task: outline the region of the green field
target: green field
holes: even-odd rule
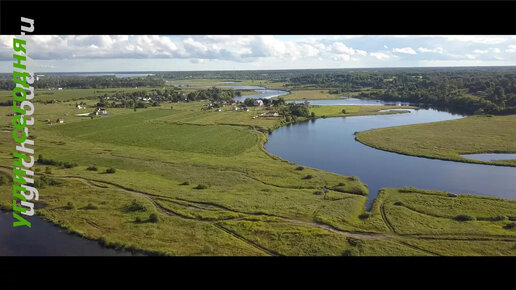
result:
[[[467,162],[516,166],[516,160],[503,160],[488,162],[477,161],[464,158],[460,154],[487,153],[516,153],[516,115],[500,116],[481,116],[468,117],[463,119],[431,123],[411,125],[377,129],[367,131],[356,134],[357,140],[367,145],[384,150],[417,156]]]
[[[36,154],[48,159],[78,164],[72,168],[36,164],[37,175],[57,182],[53,185],[42,183],[39,187],[41,208],[36,212],[44,218],[84,237],[99,240],[110,246],[166,255],[457,255],[516,255],[516,229],[505,228],[516,214],[515,201],[468,196],[448,199],[445,193],[390,189],[384,190],[370,212],[365,211],[368,189],[359,179],[299,166],[271,155],[263,149],[267,131],[286,124],[283,118],[256,117],[266,109],[254,108],[250,112],[233,111],[227,106],[220,112],[201,110],[202,102],[165,104],[147,109],[108,109],[114,115],[91,119],[73,116],[89,110],[77,110],[73,101],[38,105],[36,109],[36,123],[30,136],[36,136]],[[344,116],[341,111],[344,107],[349,115],[376,114],[386,106],[354,106],[334,107],[312,106],[317,116]],[[0,173],[9,176],[14,145],[10,134],[1,134]],[[7,209],[13,207],[9,183],[0,185],[0,206]],[[0,120],[4,132],[12,131],[10,107],[0,107]],[[465,222],[454,221],[454,217],[461,214],[473,216],[476,220]],[[60,118],[64,118],[66,123],[48,125],[42,120]],[[332,189],[325,195],[319,193],[323,186]],[[150,214],[157,214],[158,222],[151,222]],[[116,173],[106,173],[107,168],[116,168]],[[87,100],[88,106],[92,106],[96,100]],[[404,206],[392,205],[401,200]],[[96,171],[87,169],[94,166]]]

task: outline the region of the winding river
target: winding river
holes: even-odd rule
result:
[[[354,139],[354,132],[387,127],[458,119],[464,117],[446,112],[429,109],[412,110],[408,113],[403,114],[342,117],[320,119],[298,123],[278,128],[269,135],[269,140],[265,147],[268,152],[282,158],[302,165],[348,176],[355,176],[368,185],[370,191],[367,205],[368,209],[382,187],[398,187],[411,186],[424,189],[432,189],[460,193],[493,196],[510,199],[516,199],[516,168],[457,162],[411,156],[379,150],[362,144]],[[324,103],[328,105],[349,104],[350,100],[334,100]],[[361,100],[353,99],[353,104],[360,105]],[[377,105],[386,103],[379,101],[373,101]],[[363,105],[369,105],[372,100],[367,100]],[[311,104],[318,104],[322,101],[311,101]]]

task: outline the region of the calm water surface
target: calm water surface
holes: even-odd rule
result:
[[[67,233],[62,229],[44,220],[37,216],[30,217],[32,228],[21,227],[13,229],[12,224],[14,220],[12,213],[8,212],[0,211],[0,256],[128,256],[133,255],[129,252],[118,251],[101,246],[98,242],[85,239],[81,237]]]
[[[465,193],[494,196],[512,199],[516,199],[516,168],[455,162],[409,156],[375,149],[357,142],[354,138],[354,132],[386,127],[457,119],[463,116],[428,109],[419,109],[403,114],[329,118],[303,122],[279,128],[273,131],[265,147],[268,152],[287,160],[303,165],[348,176],[357,176],[368,185],[370,191],[368,203],[368,208],[382,187],[394,187],[413,186],[418,188],[442,190],[458,193]]]
[[[466,154],[460,155],[463,157],[469,159],[482,161],[486,161],[507,160],[516,160],[516,154],[504,153],[484,153],[482,154]]]

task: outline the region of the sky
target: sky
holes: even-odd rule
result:
[[[28,55],[33,59],[32,70],[38,72],[102,72],[125,71],[185,71],[208,70],[244,70],[346,68],[394,67],[437,67],[460,66],[516,66],[516,35],[510,35],[323,35],[179,35],[174,36],[160,35],[26,35]],[[0,35],[0,73],[12,72],[13,55],[12,40],[13,36]]]

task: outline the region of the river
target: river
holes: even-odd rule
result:
[[[118,251],[101,246],[98,242],[86,239],[76,235],[69,234],[64,230],[59,227],[36,216],[30,216],[31,228],[21,227],[13,229],[12,224],[15,219],[12,217],[12,213],[8,212],[0,211],[0,256],[128,256],[133,255],[129,252],[125,251]]]
[[[357,116],[320,119],[298,123],[278,128],[271,133],[265,147],[268,152],[282,158],[302,165],[348,176],[355,176],[368,185],[370,191],[367,205],[368,209],[382,187],[398,187],[411,186],[424,189],[432,189],[460,193],[493,196],[516,200],[516,168],[478,164],[456,162],[410,156],[379,150],[362,144],[354,139],[354,132],[378,128],[458,119],[464,117],[446,112],[429,109],[417,109],[404,114]],[[368,105],[372,102],[377,105],[386,104],[381,101],[365,100],[364,104]],[[351,100],[333,100],[332,104],[342,104]],[[353,104],[360,105],[361,100],[353,99]],[[318,104],[322,101],[309,101],[313,104]]]

